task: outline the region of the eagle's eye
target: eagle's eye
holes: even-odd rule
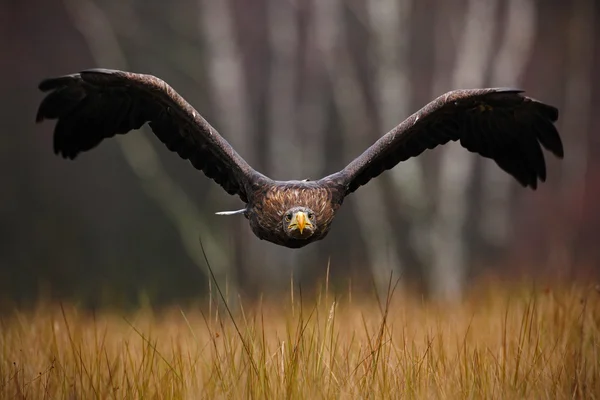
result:
[[[308,215],[309,220],[312,220],[310,221],[314,220],[314,214],[311,212],[309,212]]]
[[[285,220],[288,222],[290,222],[292,218],[292,213],[290,212],[291,213],[287,213],[285,217]]]

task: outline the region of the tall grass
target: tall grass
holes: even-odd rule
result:
[[[232,317],[215,306],[170,310],[154,313],[148,308],[127,317],[111,312],[90,314],[70,305],[41,305],[34,311],[12,313],[0,318],[0,398],[5,399],[244,398],[420,398],[553,398],[597,398],[600,394],[600,293],[582,285],[538,290],[492,285],[473,294],[459,304],[432,304],[399,294],[382,299],[346,295],[335,297],[325,289],[314,299],[301,301],[298,295],[285,301],[267,301],[239,308]]]

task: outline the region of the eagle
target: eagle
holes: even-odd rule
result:
[[[564,154],[562,142],[555,124],[558,118],[558,109],[522,94],[522,90],[502,88],[461,89],[447,92],[429,103],[380,138],[342,170],[317,180],[273,180],[252,168],[234,149],[192,106],[169,85],[153,75],[97,68],[67,75],[45,79],[39,85],[40,90],[47,93],[41,102],[35,121],[56,120],[53,136],[54,153],[68,159],[75,159],[79,153],[93,149],[104,139],[139,129],[146,123],[162,143],[217,183],[230,195],[237,195],[246,206],[241,210],[217,213],[222,215],[243,214],[255,235],[260,239],[291,248],[299,248],[326,237],[336,214],[346,197],[385,171],[410,158],[451,141],[458,141],[466,150],[494,160],[501,169],[512,176],[523,186],[536,190],[538,183],[546,181],[546,165],[542,147],[562,160]]]

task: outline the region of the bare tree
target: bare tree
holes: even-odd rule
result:
[[[367,4],[368,8],[368,21],[374,55],[368,58],[374,60],[374,71],[375,91],[379,121],[378,126],[386,130],[391,129],[410,114],[411,96],[413,91],[411,83],[409,50],[411,38],[413,0],[369,0]],[[412,158],[403,162],[401,167],[391,169],[389,173],[393,180],[395,191],[392,195],[409,211],[403,214],[409,223],[409,238],[420,261],[427,264],[429,250],[427,222],[426,214],[430,211],[430,202],[426,192],[423,166],[420,158]]]
[[[502,87],[520,87],[522,82],[525,69],[532,53],[532,48],[534,44],[537,21],[536,6],[534,0],[510,0],[503,27],[503,34],[498,51],[491,63],[491,85]],[[504,247],[510,236],[510,220],[511,216],[510,203],[511,185],[514,184],[512,178],[502,170],[492,160],[483,160],[483,171],[482,184],[483,188],[482,199],[483,209],[479,221],[479,231],[487,242],[495,246]]]
[[[591,0],[575,0],[572,5],[569,27],[567,64],[566,90],[566,96],[562,122],[562,129],[570,134],[566,136],[570,155],[565,161],[563,181],[575,187],[581,187],[587,164],[587,146],[588,142],[586,133],[589,127],[592,86],[590,82],[593,75],[595,12],[595,2]]]
[[[318,46],[321,52],[333,86],[334,101],[338,109],[345,135],[350,138],[344,142],[344,153],[349,158],[353,158],[371,144],[369,138],[364,135],[372,129],[366,110],[366,101],[360,89],[355,68],[352,64],[342,33],[343,22],[341,18],[343,3],[339,0],[323,0],[315,3],[317,7],[316,12],[317,24],[323,26]],[[392,271],[396,278],[400,276],[400,262],[393,248],[393,231],[386,211],[383,188],[378,180],[371,180],[367,189],[361,190],[354,194],[350,203],[354,206],[355,214],[360,227],[362,238],[366,246],[369,264],[372,270],[374,281],[379,291],[384,292]]]
[[[231,273],[231,259],[229,254],[221,250],[202,215],[182,188],[171,179],[164,169],[152,144],[145,135],[130,134],[115,137],[126,161],[141,182],[144,189],[149,196],[154,199],[178,230],[185,250],[192,260],[206,273],[204,257],[198,242],[198,232],[213,263],[214,271],[218,279],[223,285],[226,280],[235,276]],[[90,0],[64,0],[65,5],[76,26],[84,37],[97,64],[127,70],[127,61],[109,20],[102,9]],[[229,286],[234,288],[235,281],[230,281]]]
[[[304,179],[300,176],[303,168],[302,152],[303,144],[296,131],[295,114],[297,107],[297,100],[295,88],[298,71],[298,31],[295,16],[295,9],[291,4],[277,0],[267,1],[269,39],[272,55],[270,80],[268,84],[269,98],[268,106],[269,118],[269,171],[275,179]]]
[[[379,126],[387,130],[392,129],[404,118],[410,114],[411,94],[409,47],[411,27],[412,0],[368,0],[369,27],[371,32],[374,51],[375,69],[374,73],[376,101],[379,114]],[[404,161],[401,168],[395,168],[391,170],[391,174],[406,204],[412,209],[420,209],[427,203],[423,183],[423,173],[421,163],[417,157]]]
[[[228,139],[235,148],[243,149],[247,152],[251,149],[252,137],[248,128],[252,122],[247,103],[246,85],[242,65],[241,54],[238,48],[232,26],[233,22],[228,2],[215,2],[207,0],[200,0],[198,27],[206,47],[206,59],[208,64],[209,86],[216,112],[219,125],[227,133]],[[250,154],[246,158],[254,157]]]
[[[469,153],[457,143],[450,143],[441,148],[439,185],[437,197],[438,203],[433,217],[432,232],[433,258],[431,266],[430,283],[433,295],[438,298],[446,300],[456,300],[461,297],[465,277],[468,249],[464,234],[468,205],[467,190],[473,177],[474,155]],[[469,0],[464,18],[464,27],[458,46],[452,80],[452,88],[480,87],[484,84],[489,58],[493,49],[492,42],[496,18],[497,0]]]
[[[242,57],[235,35],[234,28],[233,12],[231,2],[221,1],[199,0],[199,12],[198,27],[200,35],[206,50],[206,60],[209,79],[209,87],[213,104],[216,111],[215,120],[221,128],[234,148],[239,150],[249,162],[257,162],[257,157],[253,152],[255,139],[251,127],[254,122],[248,104],[248,96]],[[236,253],[235,266],[240,276],[249,267],[262,264],[263,258],[261,253],[246,243],[254,238],[243,218],[235,217],[230,220],[235,227],[233,240]],[[238,198],[233,198],[229,203],[232,209],[240,207]]]
[[[266,85],[268,93],[267,111],[268,115],[268,139],[269,159],[268,170],[273,179],[306,179],[304,166],[311,160],[305,158],[304,146],[305,142],[297,130],[297,112],[298,108],[297,83],[299,71],[299,36],[297,21],[297,7],[289,2],[282,2],[278,0],[270,0],[266,1],[268,24],[268,39],[270,50],[270,72]],[[291,252],[287,249],[274,246],[269,253],[271,261],[269,265],[272,275],[280,271],[294,271],[302,265],[301,261],[307,261],[303,250]],[[286,268],[280,268],[281,260],[286,260]]]
[[[325,173],[326,156],[325,152],[327,135],[326,128],[330,95],[327,90],[328,76],[327,71],[321,59],[321,54],[318,50],[318,43],[322,43],[328,35],[327,31],[333,29],[317,23],[318,17],[314,17],[314,8],[310,2],[298,2],[298,7],[304,15],[306,34],[306,38],[303,43],[304,48],[300,48],[298,52],[304,56],[299,60],[298,107],[296,114],[296,133],[302,137],[303,158],[304,162],[303,169],[305,178],[314,179]]]
[[[587,146],[588,142],[586,133],[589,127],[592,86],[590,82],[593,72],[595,13],[595,2],[591,0],[577,0],[572,2],[571,14],[569,20],[567,49],[568,49],[565,86],[566,86],[566,96],[562,121],[562,130],[570,134],[565,136],[570,156],[564,160],[565,166],[563,176],[563,180],[567,189],[581,187],[587,164]]]
[[[594,68],[595,26],[597,9],[593,0],[576,0],[571,3],[571,12],[568,25],[567,60],[565,85],[566,87],[565,102],[562,112],[562,131],[568,133],[565,137],[565,146],[569,155],[565,158],[561,186],[561,196],[564,201],[575,193],[579,208],[578,222],[582,223],[583,202],[587,185],[586,178],[589,166],[588,154],[590,141],[589,137],[592,97],[592,81],[595,73]],[[548,263],[556,270],[564,269],[563,265],[572,265],[576,258],[575,253],[568,253],[568,245],[555,245],[559,243],[566,243],[578,240],[577,223],[568,225],[562,233],[564,236],[556,238],[548,254]]]

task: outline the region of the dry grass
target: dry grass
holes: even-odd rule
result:
[[[33,312],[16,312],[1,319],[0,356],[0,398],[5,399],[239,398],[480,398],[594,398],[600,395],[600,297],[596,290],[579,287],[537,291],[496,287],[475,295],[456,306],[426,304],[398,295],[378,306],[376,301],[348,297],[334,299],[324,290],[320,298],[300,303],[298,298],[277,303],[259,304],[236,312],[234,325],[229,315],[204,308],[173,310],[156,314],[146,310],[127,317],[111,313],[89,315],[74,307],[42,306]]]

